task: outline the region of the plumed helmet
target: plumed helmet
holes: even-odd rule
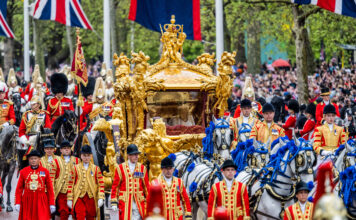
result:
[[[248,99],[243,99],[241,102],[240,107],[242,108],[246,107],[250,107],[251,109],[252,105],[252,104],[250,100]]]
[[[255,100],[255,94],[251,78],[250,77],[246,77],[245,83],[244,86],[242,93],[242,97],[241,97],[242,99],[249,98],[253,97],[253,100]]]
[[[268,103],[267,102],[264,106],[263,104],[262,112],[264,113],[271,112],[275,112],[275,110],[272,104]]]
[[[294,111],[296,113],[300,112],[299,111],[299,103],[295,100],[293,99],[289,101],[288,104],[288,109],[290,109]]]
[[[12,67],[9,71],[9,73],[7,77],[7,84],[9,87],[12,83],[16,83],[14,84],[18,85],[19,81],[16,76],[15,72],[13,68]]]
[[[7,86],[4,82],[0,82],[0,92],[7,92],[8,91],[8,87]]]
[[[68,81],[67,76],[63,73],[53,73],[50,79],[51,83],[51,89],[53,94],[56,94],[61,93],[66,94],[68,89]]]
[[[102,99],[103,97],[106,98],[106,86],[104,81],[102,77],[99,77],[96,79],[94,92],[93,97],[93,101],[96,102],[97,102],[96,98]]]
[[[95,87],[95,78],[93,77],[88,77],[88,82],[86,87],[82,84],[81,83],[81,88],[82,94],[84,97],[88,97],[89,95],[93,95]]]
[[[335,105],[329,104],[325,106],[323,112],[323,114],[328,114],[329,113],[336,114],[336,110],[334,106]]]
[[[306,113],[308,113],[312,115],[314,117],[315,117],[316,109],[316,105],[313,103],[309,103],[306,109]]]
[[[161,162],[161,169],[164,168],[173,168],[174,166],[174,162],[168,157],[164,158]]]

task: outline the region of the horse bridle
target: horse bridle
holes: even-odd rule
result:
[[[311,149],[307,148],[306,149],[302,149],[301,151],[305,151],[306,158],[304,158],[304,156],[298,153],[298,154],[296,157],[295,165],[296,175],[298,179],[300,175],[301,174],[312,174],[313,172],[313,167],[314,167],[316,163],[316,158],[312,163],[312,155],[313,153],[315,159],[316,157],[316,155],[312,148]],[[301,171],[299,171],[299,168],[304,166],[305,164],[306,163],[305,169],[304,169]]]
[[[228,143],[227,142],[225,133],[227,129],[230,129],[230,127],[227,121],[221,121],[221,123],[218,123],[215,128],[213,134],[213,140],[217,139],[216,138],[216,130],[220,130],[221,136],[221,141],[220,146],[217,146],[216,141],[213,142],[214,146],[217,150],[225,150],[230,149],[230,144]]]

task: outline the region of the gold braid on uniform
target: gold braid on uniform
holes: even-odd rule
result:
[[[28,122],[27,120],[27,116],[29,112],[30,111],[27,112],[23,115],[22,119],[24,122],[26,126],[26,134],[28,134],[31,130],[32,126],[33,126],[37,119],[37,115],[34,115]]]
[[[58,109],[60,104],[61,104],[61,99],[57,98],[58,100],[58,102],[54,105],[51,104],[51,100],[50,99],[48,103],[51,109],[52,110],[54,111],[51,112],[51,116],[54,115],[54,114],[57,110]]]
[[[89,119],[92,120],[93,119],[102,112],[102,107],[100,106],[98,107],[91,112],[89,114]]]

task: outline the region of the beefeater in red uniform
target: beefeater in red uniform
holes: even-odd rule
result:
[[[47,220],[51,219],[51,213],[54,213],[56,209],[55,207],[55,203],[53,185],[50,176],[49,171],[45,168],[39,165],[40,159],[40,153],[36,150],[32,150],[27,156],[30,166],[27,167],[21,170],[18,181],[15,194],[15,207],[16,211],[19,211],[19,220],[32,220],[36,219],[41,220]]]
[[[216,208],[221,206],[226,208],[230,216],[229,220],[249,220],[250,216],[249,201],[248,192],[245,184],[239,182],[234,179],[234,175],[236,174],[236,166],[232,160],[228,159],[222,164],[222,172],[225,179],[215,184],[214,184],[210,192],[208,204],[208,220],[214,220],[214,213]]]
[[[295,128],[297,119],[296,116],[296,115],[299,111],[299,103],[295,100],[290,100],[288,104],[288,110],[289,116],[286,121],[283,125],[282,127],[285,131],[285,135],[288,136],[288,137],[290,141],[293,137],[293,129]]]
[[[64,94],[66,94],[68,87],[68,80],[65,74],[61,73],[54,73],[51,77],[51,88],[52,92],[55,96],[54,98],[50,99],[48,103],[47,110],[48,111],[50,116],[51,124],[60,116],[63,115],[65,110],[75,111],[74,110],[72,100],[66,97],[64,97]]]
[[[158,177],[157,179],[153,180],[152,184],[158,185],[159,183],[162,187],[163,197],[163,211],[164,215],[167,220],[192,220],[192,215],[189,197],[187,193],[184,185],[182,180],[173,176],[174,168],[174,163],[168,156],[161,161],[161,169],[162,173]]]
[[[138,156],[140,153],[137,146],[132,144],[127,147],[127,155],[128,159],[127,162],[120,164],[115,171],[111,194],[111,199],[112,209],[116,212],[119,208],[119,220],[134,220],[143,219],[146,214],[146,200],[148,195],[149,183],[148,173],[146,167],[138,162]]]
[[[329,88],[322,88],[321,91],[321,96],[323,99],[323,101],[321,103],[317,104],[316,109],[316,126],[320,126],[322,124],[324,107],[329,104],[335,105],[334,106],[336,110],[336,116],[340,117],[339,109],[337,105],[335,103],[331,103],[330,100],[330,93]]]

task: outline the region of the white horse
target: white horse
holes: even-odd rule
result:
[[[294,203],[293,199],[296,191],[295,187],[297,180],[302,180],[306,182],[314,181],[313,169],[312,169],[315,164],[316,159],[316,155],[311,147],[296,146],[292,140],[283,146],[275,145],[271,151],[270,162],[257,174],[253,185],[249,187],[250,195],[250,205],[251,213],[255,213],[255,218],[261,220],[279,219],[283,217],[283,210]]]
[[[250,138],[250,134],[253,127],[257,120],[255,117],[251,123],[252,124],[246,123],[239,123],[238,119],[235,120],[235,128],[234,130],[235,134],[234,134],[237,140],[237,143],[241,142],[245,142],[246,141]]]

